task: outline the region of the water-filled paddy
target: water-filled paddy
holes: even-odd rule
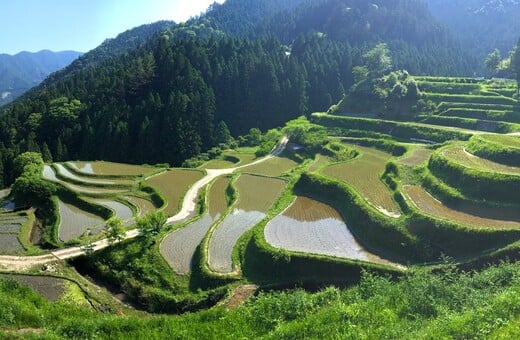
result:
[[[149,167],[145,166],[126,164],[100,161],[94,162],[70,162],[68,163],[81,172],[88,174],[102,175],[109,176],[138,176],[148,174],[158,170],[157,168]]]
[[[201,171],[197,171],[178,169],[173,169],[147,179],[147,182],[161,192],[166,198],[168,202],[165,212],[170,216],[171,216],[178,212],[180,208],[179,205],[181,199],[186,192],[192,185],[203,177],[203,173]]]
[[[354,238],[341,216],[336,210],[329,206],[320,202],[304,197],[298,197],[292,205],[282,214],[273,219],[266,227],[264,232],[266,240],[272,246],[289,250],[317,254],[333,256],[352,259],[369,261],[371,257]]]
[[[161,253],[173,269],[180,274],[187,274],[191,268],[193,255],[209,229],[220,217],[225,211],[227,207],[225,192],[229,182],[228,178],[220,177],[212,184],[207,197],[208,209],[206,213],[198,220],[168,235],[163,241],[160,246]]]
[[[235,166],[235,163],[232,162],[227,160],[221,159],[214,159],[216,160],[212,160],[204,164],[202,167],[206,169],[221,169],[230,168]]]
[[[43,174],[42,174],[44,179],[56,182],[59,182],[59,180],[56,176],[54,169],[50,166],[49,165],[45,165],[43,169]]]
[[[296,162],[288,158],[284,157],[273,157],[269,159],[258,164],[253,165],[244,167],[239,171],[246,173],[252,173],[266,176],[270,176],[274,177],[279,176],[295,167],[297,164]]]
[[[81,177],[73,173],[63,165],[58,163],[57,163],[53,165],[56,167],[59,174],[67,178],[75,181],[79,181],[88,184],[109,185],[113,185],[117,183],[113,181],[108,181],[104,179],[102,180],[98,180],[86,177]]]
[[[21,229],[21,224],[2,224],[4,223],[0,224],[0,233],[12,233],[17,234]]]
[[[248,164],[252,162],[257,158],[254,152],[242,152],[233,150],[229,150],[224,152],[224,155],[236,158],[240,159],[239,160],[239,162],[234,164],[234,166],[242,166]]]
[[[28,220],[28,218],[24,216],[12,215],[0,215],[0,224],[23,224],[27,222]]]
[[[114,211],[115,215],[123,220],[127,220],[133,217],[133,213],[132,209],[128,206],[122,203],[117,201],[107,200],[96,200],[95,203],[106,207]]]
[[[465,150],[463,146],[458,145],[443,150],[441,153],[443,156],[447,157],[457,163],[469,168],[474,168],[490,172],[496,172],[515,175],[520,175],[520,167],[514,167],[505,165],[472,155]]]
[[[455,210],[443,204],[432,196],[420,186],[404,186],[403,191],[419,210],[436,217],[472,226],[483,226],[501,228],[516,228],[520,227],[520,217],[518,212],[512,211],[501,218],[496,215],[496,219],[483,217],[488,214],[493,215],[497,211],[488,211],[492,209],[480,207],[479,211],[473,211]],[[506,220],[509,214],[512,218],[511,214],[517,214],[516,219],[510,220]]]
[[[312,171],[317,171],[319,170],[326,165],[334,161],[330,157],[323,155],[319,154],[315,156],[317,157],[316,158],[309,168],[309,171],[314,172]]]
[[[403,158],[399,159],[399,163],[406,165],[411,167],[416,166],[427,161],[430,157],[433,151],[434,150],[426,149],[421,147],[417,147],[419,148],[414,149],[411,153]]]
[[[140,197],[132,196],[128,196],[124,198],[132,203],[135,206],[139,209],[138,216],[142,216],[147,214],[149,212],[156,210],[156,208],[153,203],[149,200]]]
[[[0,253],[7,254],[19,252],[23,251],[24,249],[18,239],[18,238],[17,234],[0,234]]]
[[[65,242],[78,237],[85,233],[88,229],[92,229],[105,221],[101,217],[85,211],[74,206],[66,203],[58,199],[59,208],[60,222],[58,235],[60,240]]]
[[[233,270],[232,259],[232,251],[237,241],[242,234],[257,224],[263,219],[273,203],[280,194],[287,183],[281,180],[249,175],[241,175],[236,182],[236,187],[238,191],[238,202],[230,213],[215,230],[209,242],[208,257],[209,255],[208,264],[211,269],[218,272],[230,272]]]
[[[389,154],[375,149],[354,145],[348,146],[361,151],[361,155],[353,160],[328,166],[322,170],[323,174],[336,178],[347,183],[359,193],[371,204],[384,214],[394,217],[399,217],[401,213],[396,203],[393,201],[391,192],[383,183],[380,178],[385,169],[386,163],[393,157]]]
[[[92,187],[78,185],[65,182],[57,178],[55,172],[53,168],[45,164],[43,171],[43,178],[50,181],[61,184],[65,186],[71,190],[75,191],[81,194],[90,195],[112,195],[124,192],[127,190],[125,189],[108,189]]]
[[[28,286],[37,292],[41,295],[46,299],[50,301],[56,301],[62,296],[65,291],[65,282],[70,283],[63,279],[52,277],[42,276],[20,275],[1,274],[1,277],[11,279]]]

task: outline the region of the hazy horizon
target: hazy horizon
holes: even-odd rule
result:
[[[61,0],[48,0],[44,2],[39,0],[24,0],[12,1],[0,0],[0,28],[3,36],[0,42],[0,54],[16,55],[21,52],[37,53],[43,50],[49,50],[54,52],[73,51],[85,53],[100,45],[106,39],[114,38],[120,33],[138,26],[164,20],[183,22],[203,12],[214,2],[221,3],[225,0],[192,0],[188,2],[180,0],[77,0],[73,1]]]

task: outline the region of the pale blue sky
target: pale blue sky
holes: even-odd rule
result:
[[[0,0],[0,53],[14,54],[23,51],[35,52],[45,49],[56,51],[71,50],[86,52],[101,44],[105,39],[114,37],[126,30],[137,26],[162,20],[173,20],[177,22],[182,22],[206,10],[215,0],[4,0]],[[223,0],[215,1],[222,4]]]

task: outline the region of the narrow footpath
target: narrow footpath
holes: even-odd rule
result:
[[[59,260],[65,260],[77,257],[85,254],[90,251],[98,251],[111,245],[108,239],[104,239],[93,243],[91,248],[84,247],[72,247],[53,251],[49,254],[38,256],[0,256],[0,269],[11,271],[23,271],[37,265],[42,265]],[[242,166],[224,169],[207,169],[207,174],[190,188],[184,197],[181,210],[174,216],[168,218],[167,224],[176,223],[186,218],[195,211],[197,203],[197,199],[200,189],[216,178],[223,175],[230,174],[241,168],[254,165],[265,161],[281,154],[285,149],[288,139],[285,135],[280,142],[269,155],[252,163]],[[126,232],[125,239],[136,238],[139,234],[139,230],[133,229]]]

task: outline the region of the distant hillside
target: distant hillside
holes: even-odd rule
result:
[[[116,38],[110,39],[106,39],[101,45],[86,53],[59,72],[57,72],[48,78],[43,85],[48,85],[59,80],[63,77],[71,74],[79,70],[95,66],[107,60],[121,55],[137,48],[146,42],[155,35],[161,32],[176,26],[176,23],[172,21],[160,21],[152,24],[142,25],[128,30],[120,34]]]
[[[212,5],[206,13],[185,23],[161,22],[128,30],[84,55],[63,70],[55,73],[25,96],[3,108],[4,114],[0,119],[0,150],[4,167],[4,182],[10,183],[13,156],[26,150],[35,151],[49,150],[48,156],[56,161],[72,159],[99,159],[137,163],[168,163],[176,165],[219,144],[222,127],[227,127],[233,136],[245,135],[253,127],[264,131],[283,124],[288,120],[310,112],[327,110],[331,105],[337,103],[354,83],[353,69],[363,63],[362,56],[380,42],[386,42],[390,50],[394,68],[404,68],[417,75],[467,75],[473,73],[474,59],[451,33],[431,15],[423,0],[374,0],[368,3],[363,0],[229,0],[220,5]]]
[[[0,54],[0,106],[13,100],[31,88],[37,85],[42,81],[50,74],[64,67],[69,64],[78,57],[81,53],[72,51],[54,52],[44,50],[36,53],[22,52],[13,56],[5,54]]]
[[[426,0],[427,3],[433,15],[440,21],[448,26],[454,34],[458,36],[465,47],[473,52],[481,61],[481,72],[484,68],[483,61],[486,55],[496,48],[500,50],[503,56],[507,56],[507,54],[514,46],[520,36],[520,0]]]

